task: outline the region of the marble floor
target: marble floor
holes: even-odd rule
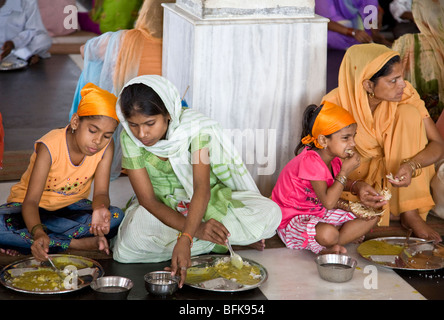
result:
[[[315,255],[307,251],[294,251],[283,247],[267,249],[261,252],[253,250],[240,250],[242,256],[262,264],[268,270],[268,280],[253,294],[240,296],[226,295],[212,297],[216,300],[263,300],[278,301],[301,300],[444,300],[444,275],[441,271],[433,273],[401,273],[388,268],[376,267],[358,255],[356,251],[356,244],[351,244],[346,247],[350,255],[357,260],[357,266],[352,280],[345,283],[333,283],[323,280],[319,277],[314,259]],[[14,120],[12,124],[8,122],[4,123],[7,136],[7,148],[19,147],[22,140],[35,140],[30,135],[40,136],[40,132],[30,130],[37,125],[39,130],[48,130],[47,124],[43,123],[43,129],[40,122],[36,124],[31,121],[26,121],[27,125],[23,127],[16,124],[23,122],[23,117],[30,119],[34,116],[29,105],[22,104],[21,119],[15,119],[13,112],[5,112]],[[157,268],[164,265],[140,266],[113,264],[111,259],[102,262],[107,265],[108,275],[137,275],[137,285],[127,298],[131,300],[145,300],[149,298],[146,293],[141,276],[146,268]],[[81,61],[71,59],[61,62],[61,57],[54,56],[53,62],[55,67],[42,67],[45,78],[58,70],[58,63],[62,63],[70,73],[65,73],[65,78],[71,77],[67,85],[73,87],[62,96],[69,101],[75,88],[76,78],[80,74],[79,68]],[[128,199],[133,193],[127,177],[123,176],[111,182],[110,195],[113,204],[123,207]],[[176,296],[175,300],[189,299],[198,300],[209,299],[209,295],[200,292],[191,296],[185,287],[185,294]],[[52,121],[58,124],[65,125],[69,110],[69,103],[60,116],[49,109],[45,112],[59,118]],[[4,203],[14,182],[2,182],[0,186],[0,203]],[[15,296],[4,288],[0,288],[0,300],[6,300],[23,299],[23,296]],[[90,293],[86,292],[79,295],[75,299],[83,300],[88,299]],[[6,111],[2,104],[2,114]],[[286,303],[284,307],[291,307]],[[44,92],[46,97],[51,96]]]

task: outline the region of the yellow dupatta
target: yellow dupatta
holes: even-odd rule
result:
[[[393,126],[398,106],[402,104],[409,104],[415,106],[423,118],[429,116],[423,102],[411,84],[406,81],[406,86],[401,102],[382,101],[373,114],[368,103],[368,95],[362,84],[364,79],[369,79],[387,63],[390,59],[399,54],[385,46],[371,43],[356,45],[349,48],[345,54],[339,71],[338,82],[338,87],[321,99],[340,105],[351,113],[358,125],[355,139],[356,149],[361,156],[361,166],[349,177],[353,179],[362,179],[379,191],[390,186],[387,182],[386,175],[391,172],[396,173],[403,158],[399,150],[404,147],[410,151],[409,146],[399,145],[399,140],[394,135]],[[402,212],[402,204],[398,203],[398,192],[406,192],[400,188],[395,189],[395,200],[390,202],[390,210],[396,214]],[[425,130],[421,129],[418,136],[422,149],[427,142]],[[433,203],[430,196],[431,206],[428,199],[420,202],[420,207],[423,203],[429,210]],[[389,215],[385,213],[381,225],[389,225]],[[413,157],[415,153],[408,155]]]

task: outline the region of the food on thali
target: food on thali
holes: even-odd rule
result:
[[[418,270],[430,270],[444,268],[444,246],[428,242],[421,239],[415,240],[405,246],[402,239],[397,240],[388,238],[389,239],[375,239],[366,241],[359,245],[357,249],[358,253],[363,257],[371,261],[387,267],[403,269]]]
[[[15,64],[12,62],[4,61],[1,63],[1,67],[6,68],[10,68]]]
[[[7,60],[0,61],[0,70],[4,71],[11,70],[19,69],[25,67],[27,64],[27,62],[19,59],[11,59],[7,58],[9,59]]]
[[[209,287],[221,285],[227,285],[227,282],[216,280],[222,278],[241,286],[249,286],[258,284],[263,278],[260,268],[258,266],[251,264],[247,261],[244,261],[244,266],[240,269],[232,265],[229,257],[217,258],[214,263],[198,267],[192,267],[188,269],[186,281],[187,284],[202,284],[202,287]]]
[[[0,282],[7,287],[14,290],[29,293],[39,293],[46,294],[71,292],[82,288],[90,284],[95,278],[100,277],[103,273],[103,268],[95,261],[84,257],[67,255],[52,255],[52,260],[58,271],[50,267],[48,262],[40,262],[32,258],[25,259],[5,267],[0,273]]]
[[[364,206],[363,203],[350,201],[349,205],[352,212],[356,214],[358,216],[363,218],[367,218],[377,216],[381,216],[384,212],[386,210],[379,210],[369,207]],[[392,195],[389,189],[383,189],[379,194],[383,196],[383,200],[390,200]]]
[[[85,259],[79,259],[68,256],[61,256],[52,258],[54,264],[58,269],[62,270],[66,267],[69,266],[73,266],[78,269],[81,269],[89,267],[93,267],[94,263]]]
[[[53,291],[60,290],[64,289],[64,279],[60,277],[58,273],[52,269],[48,268],[39,268],[35,270],[23,272],[20,276],[12,277],[11,284],[16,288],[25,290],[30,291]]]
[[[397,255],[401,253],[403,249],[402,245],[391,244],[385,241],[375,240],[369,240],[360,244],[357,250],[360,255],[364,257],[368,257],[374,255]]]

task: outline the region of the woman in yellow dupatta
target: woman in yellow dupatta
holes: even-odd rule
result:
[[[389,206],[381,220],[379,225],[389,225],[390,213],[395,217],[400,219],[403,226],[411,230],[418,237],[441,241],[440,235],[425,223],[426,216],[434,204],[430,191],[430,182],[435,173],[434,164],[444,156],[444,143],[435,125],[418,94],[411,84],[403,79],[403,72],[398,53],[382,45],[374,44],[361,44],[350,47],[346,52],[339,70],[338,86],[322,99],[342,106],[352,114],[358,125],[356,139],[356,149],[361,156],[361,165],[349,178],[360,179],[373,186],[378,191],[388,188],[392,194]],[[387,177],[391,172],[395,178],[388,180]]]

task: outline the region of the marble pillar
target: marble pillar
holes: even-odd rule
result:
[[[300,139],[301,129],[301,117],[306,106],[312,103],[319,104],[326,89],[327,19],[314,15],[314,1],[310,0],[178,0],[176,4],[164,4],[163,75],[175,84],[190,106],[219,121],[233,140],[263,195],[269,196],[280,172],[287,162],[294,157],[294,150]],[[278,2],[303,4],[299,7],[283,6],[272,6]],[[237,9],[228,6],[237,3]],[[214,6],[209,9],[204,4]]]

